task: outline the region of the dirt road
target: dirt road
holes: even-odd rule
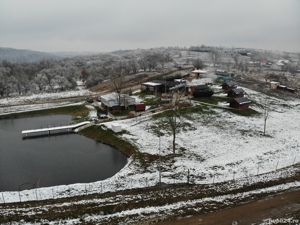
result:
[[[205,214],[189,218],[185,218],[180,220],[174,221],[158,223],[161,225],[225,225],[229,225],[234,224],[233,221],[237,221],[236,225],[245,225],[258,224],[263,222],[267,225],[276,224],[283,224],[300,225],[300,190],[288,192],[271,197],[255,202],[231,208],[212,213]],[[290,218],[294,214],[294,219],[289,221],[286,219]]]

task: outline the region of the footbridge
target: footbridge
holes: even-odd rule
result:
[[[64,126],[52,127],[43,128],[37,129],[27,130],[21,131],[23,132],[21,133],[26,135],[26,138],[29,134],[42,133],[47,132],[50,136],[51,132],[58,131],[71,131],[75,129],[91,123],[90,121],[86,121],[76,124]]]

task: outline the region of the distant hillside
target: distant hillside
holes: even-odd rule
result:
[[[6,48],[0,47],[0,62],[4,60],[6,60],[12,63],[32,62],[36,62],[41,60],[44,59],[53,59],[58,60],[63,58],[63,57],[48,53],[35,51],[27,50],[23,50],[10,48]]]

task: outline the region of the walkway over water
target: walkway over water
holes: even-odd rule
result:
[[[77,128],[88,124],[92,122],[89,121],[86,121],[76,124],[64,126],[53,127],[43,128],[38,129],[26,130],[22,131],[22,134],[26,134],[26,137],[28,134],[37,133],[48,132],[49,135],[51,131],[68,130],[72,130]]]

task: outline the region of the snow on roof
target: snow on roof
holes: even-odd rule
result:
[[[161,83],[151,82],[145,82],[147,83],[143,83],[143,85],[150,86],[158,86],[163,85]]]
[[[251,101],[246,97],[242,97],[240,98],[236,98],[232,100],[235,101],[241,105],[244,104],[251,103]]]
[[[244,89],[240,88],[237,88],[230,90],[237,94],[240,93],[245,93]]]
[[[280,62],[276,62],[275,64],[279,66],[284,66],[284,64]]]
[[[191,72],[193,73],[197,73],[204,74],[208,72],[205,70],[199,70],[201,69],[197,70],[196,69]]]
[[[137,99],[130,96],[127,94],[122,94],[119,96],[116,92],[112,92],[114,93],[111,93],[104,95],[101,96],[101,102],[107,106],[109,107],[118,106],[121,102],[121,106],[125,106],[124,105],[126,101],[129,105],[135,104],[136,100]],[[120,96],[120,100],[119,98]]]

